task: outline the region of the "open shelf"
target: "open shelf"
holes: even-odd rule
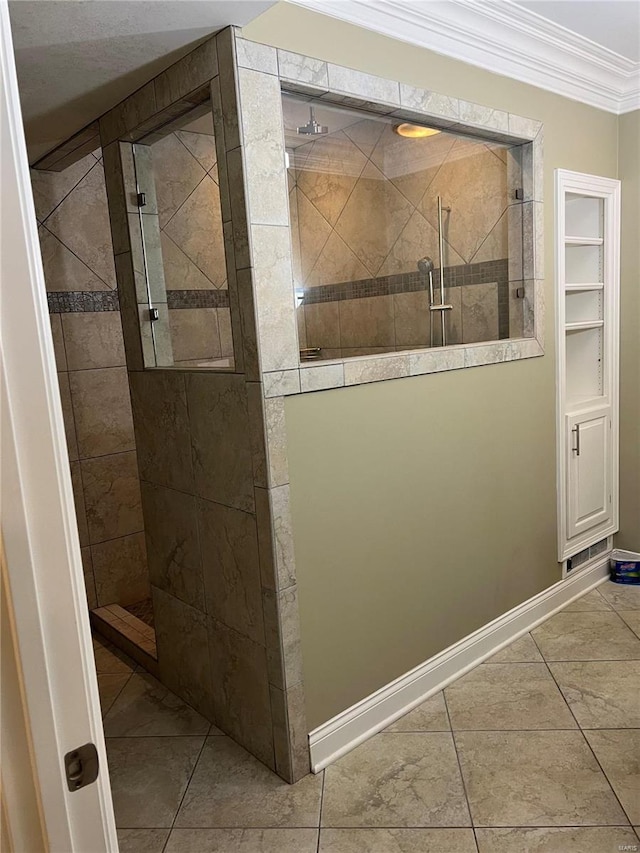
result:
[[[567,413],[580,412],[603,405],[607,399],[603,395],[579,394],[575,394],[567,397]]]
[[[596,291],[600,291],[604,289],[604,283],[580,283],[578,284],[569,284],[565,285],[565,291],[570,292],[579,292]]]
[[[565,330],[569,332],[572,331],[578,331],[601,328],[604,326],[604,320],[594,320],[592,321],[587,321],[568,323],[565,326]]]
[[[603,216],[604,210],[602,197],[584,195],[573,193],[567,193],[565,197],[565,234],[574,235],[582,235],[588,239],[604,237],[603,226]],[[580,237],[570,239],[584,239]]]
[[[603,238],[599,237],[575,236],[565,236],[565,244],[569,246],[601,246],[604,242]]]

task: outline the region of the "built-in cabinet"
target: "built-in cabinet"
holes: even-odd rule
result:
[[[556,170],[556,296],[557,348],[558,506],[559,560],[563,562],[618,530],[618,434],[620,181],[563,170]]]

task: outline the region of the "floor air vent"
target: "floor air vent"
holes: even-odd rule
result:
[[[577,553],[567,560],[567,573],[579,567],[607,550],[609,546],[608,539],[606,538]]]

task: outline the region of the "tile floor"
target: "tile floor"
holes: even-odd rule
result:
[[[640,690],[640,590],[606,583],[532,631],[316,776],[290,787],[115,649],[95,642],[115,811],[122,853],[603,853],[640,849]]]

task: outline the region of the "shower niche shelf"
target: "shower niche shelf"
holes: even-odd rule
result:
[[[619,181],[560,170],[556,170],[556,262],[557,296],[557,414],[558,538],[559,560],[564,563],[575,554],[618,530],[618,399]]]

